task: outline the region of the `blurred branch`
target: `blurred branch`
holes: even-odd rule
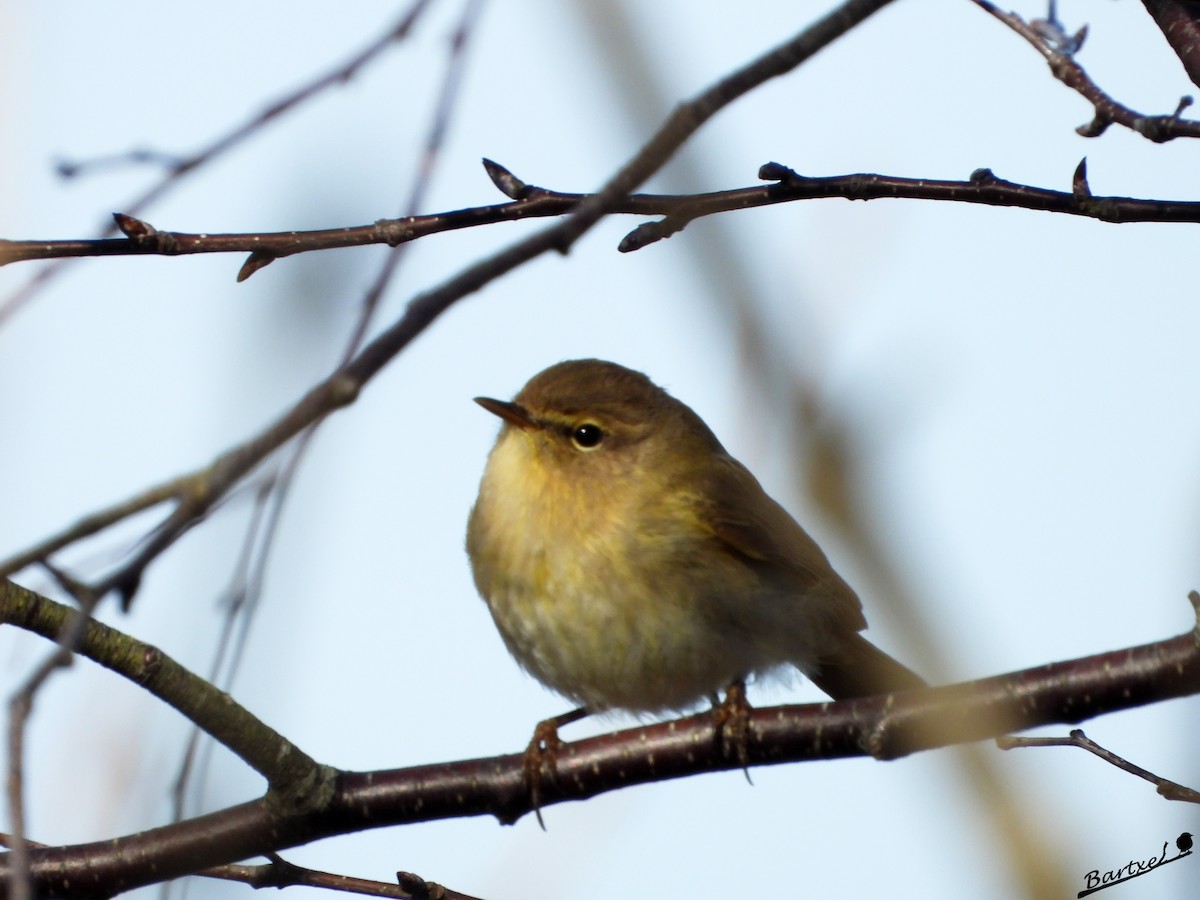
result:
[[[1005,750],[1021,748],[1059,746],[1072,746],[1081,748],[1090,752],[1116,767],[1146,780],[1156,785],[1157,792],[1166,799],[1200,804],[1200,792],[1156,775],[1115,754],[1088,738],[1082,730],[1074,729],[1066,738],[1041,737],[1023,737],[1003,736],[997,740],[998,747]]]
[[[548,251],[564,253],[601,218],[669,159],[676,149],[722,108],[769,79],[787,73],[891,1],[887,0],[848,0],[790,40],[715,83],[692,100],[680,104],[651,140],[599,191],[579,201],[564,220],[466,268],[438,286],[413,298],[402,318],[384,330],[355,357],[309,391],[295,405],[257,435],[222,454],[204,468],[152,488],[141,497],[171,497],[175,506],[125,564],[88,588],[100,596],[116,590],[128,607],[147,566],[200,520],[239,480],[291,439],[332,412],[354,402],[363,386],[454,303]],[[0,578],[45,558],[44,547],[61,548],[70,542],[61,534],[0,564]],[[136,498],[85,519],[92,534],[120,519],[117,512],[136,506],[155,505]],[[78,525],[69,530],[74,540],[84,535]]]
[[[79,161],[62,159],[56,165],[57,172],[63,179],[71,179],[84,176],[90,172],[99,170],[123,168],[135,165],[153,165],[165,170],[174,170],[183,165],[185,158],[176,154],[168,153],[148,148],[139,148],[123,153],[116,153],[105,156],[95,157]]]
[[[975,4],[1005,24],[1029,42],[1046,60],[1053,75],[1092,104],[1094,111],[1092,122],[1075,129],[1082,137],[1098,137],[1112,124],[1119,124],[1154,142],[1160,143],[1182,137],[1200,138],[1200,121],[1181,119],[1180,114],[1192,100],[1184,97],[1173,114],[1149,116],[1143,115],[1120,103],[1100,89],[1072,56],[1082,43],[1086,30],[1081,30],[1067,46],[1047,33],[1045,29],[1038,29],[1015,13],[1002,11],[988,0],[973,0]],[[1194,46],[1190,52],[1197,53]]]
[[[0,563],[0,577],[6,577],[34,562],[46,560],[49,554],[79,539],[97,533],[135,513],[163,503],[174,503],[171,512],[156,526],[126,563],[88,588],[100,598],[111,591],[118,591],[126,609],[138,589],[145,568],[189,529],[196,524],[247,474],[269,455],[309,425],[355,399],[362,382],[340,371],[312,389],[286,414],[254,438],[221,454],[209,465],[190,474],[155,485],[130,500],[100,511],[30,549]]]
[[[1092,195],[1077,170],[1072,192],[1062,192],[998,179],[989,168],[977,169],[966,182],[862,173],[824,177],[803,176],[773,161],[760,168],[759,177],[774,184],[690,195],[631,194],[612,202],[608,214],[659,215],[663,220],[637,227],[620,243],[619,250],[627,253],[677,233],[693,220],[720,213],[803,200],[841,197],[848,200],[913,199],[1001,206],[1073,215],[1113,223],[1148,222],[1200,222],[1200,202],[1161,200]],[[240,282],[275,259],[298,253],[379,244],[397,246],[435,234],[499,223],[565,215],[593,195],[554,191],[527,183],[487,158],[483,162],[491,179],[513,202],[379,221],[369,225],[299,232],[212,234],[161,231],[148,223],[123,214],[114,214],[127,240],[0,241],[0,265],[32,259],[75,256],[180,255],[239,252],[251,254],[237,275]]]
[[[911,559],[896,552],[894,531],[881,531],[881,500],[863,488],[876,483],[870,472],[878,463],[878,443],[866,434],[843,406],[829,401],[811,378],[797,378],[792,403],[797,430],[796,443],[804,443],[802,481],[825,519],[838,530],[865,576],[865,589],[882,600],[874,604],[873,625],[883,614],[900,636],[904,659],[918,661],[919,670],[935,683],[946,680],[950,666],[935,622],[928,621],[928,602],[914,588],[905,570]],[[990,830],[994,855],[1017,885],[1015,895],[1032,898],[1058,898],[1071,896],[1073,878],[1063,865],[1064,846],[1044,821],[1027,787],[1004,769],[1003,760],[985,744],[967,744],[952,755],[965,794],[973,804],[976,823]]]
[[[139,513],[182,496],[190,485],[187,477],[167,481],[145,491],[125,502],[117,504],[87,516],[56,534],[0,563],[0,578],[4,578],[32,564],[47,560],[50,555],[67,546],[99,532]]]
[[[710,712],[564,744],[556,755],[556,775],[539,782],[540,808],[570,800],[582,800],[624,787],[743,767],[866,756],[886,761],[924,750],[1000,736],[1016,730],[1090,717],[1200,692],[1200,632],[1195,628],[1177,638],[961,684],[859,700],[753,710],[748,713],[744,745],[729,753],[717,718]],[[84,897],[106,896],[233,861],[270,853],[318,839],[364,829],[485,814],[509,824],[531,811],[524,752],[493,758],[363,773],[341,772],[331,798],[321,809],[281,809],[259,800],[133,835],[89,844],[30,850],[30,873],[36,893]],[[8,891],[11,858],[0,856],[0,885]],[[1200,594],[1190,595],[1195,612],[1200,613]]]
[[[320,807],[329,797],[335,772],[319,764],[207,681],[188,670],[156,648],[103,624],[82,618],[83,627],[66,650],[72,650],[121,675],[172,707],[213,737],[268,780],[271,803],[282,809]],[[6,580],[0,583],[0,624],[8,624],[56,641],[78,616],[78,612]]]
[[[409,9],[380,36],[340,65],[281,98],[272,102],[245,122],[235,127],[190,156],[181,156],[168,163],[166,174],[143,194],[124,206],[130,215],[137,214],[179,184],[184,177],[232,150],[276,119],[293,110],[328,88],[350,82],[360,70],[394,44],[406,38],[429,4],[431,0],[414,0]],[[61,262],[43,268],[0,304],[0,327],[40,290],[63,270],[65,264]],[[101,233],[101,237],[114,232],[110,226]],[[56,255],[48,258],[66,259],[68,255]],[[165,154],[158,154],[160,161],[167,158]]]

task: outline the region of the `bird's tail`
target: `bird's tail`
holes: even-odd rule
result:
[[[852,634],[846,638],[836,655],[822,659],[818,670],[808,673],[811,681],[823,691],[836,700],[879,695],[927,687],[926,682],[912,671],[858,634]]]

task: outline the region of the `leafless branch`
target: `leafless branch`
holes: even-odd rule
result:
[[[1075,129],[1083,137],[1098,137],[1112,124],[1119,124],[1154,142],[1160,143],[1182,137],[1195,138],[1200,136],[1200,121],[1182,119],[1179,114],[1188,103],[1181,103],[1174,114],[1145,116],[1118,102],[1100,88],[1074,59],[1072,54],[1064,51],[1057,42],[1047,38],[1046,34],[1033,27],[1015,13],[1002,11],[988,0],[973,0],[975,4],[1005,24],[1028,41],[1046,60],[1054,76],[1093,105],[1094,113],[1092,122]]]
[[[260,865],[231,864],[216,866],[194,872],[194,876],[239,882],[256,889],[271,888],[279,889],[296,886],[313,887],[366,896],[394,898],[398,900],[479,900],[473,896],[454,891],[434,882],[430,882],[411,872],[397,872],[397,883],[391,883],[340,875],[299,866],[289,862],[275,853],[267,853],[268,863]],[[0,833],[0,847],[14,848],[23,842],[29,849],[47,849],[49,845],[26,839],[20,843],[10,835]]]
[[[715,214],[810,199],[841,198],[850,200],[911,199],[1002,206],[1079,216],[1111,223],[1155,222],[1200,223],[1200,202],[1092,195],[1086,184],[1085,168],[1078,169],[1070,193],[1003,180],[986,168],[977,169],[967,181],[914,178],[867,173],[820,177],[804,176],[773,161],[760,168],[759,177],[774,184],[691,195],[634,194],[614,202],[608,213],[663,216],[662,220],[637,227],[618,246],[622,252],[630,252],[677,233],[693,220]],[[499,223],[565,215],[591,196],[586,194],[561,192],[526,183],[495,162],[483,160],[490,177],[513,201],[508,203],[379,221],[370,225],[301,232],[210,234],[160,231],[148,223],[118,213],[117,218],[129,239],[62,241],[0,241],[0,265],[27,259],[66,256],[182,255],[237,252],[251,254],[237,275],[240,281],[275,259],[297,253],[378,244],[397,246],[435,234]]]
[[[268,864],[255,866],[231,865],[215,867],[196,873],[201,876],[241,882],[257,889],[299,886],[313,887],[366,896],[396,898],[400,900],[478,900],[470,895],[457,892],[408,872],[397,872],[397,883],[390,883],[329,873],[295,865],[272,853],[267,855],[270,860]]]
[[[1156,785],[1157,792],[1166,799],[1200,804],[1200,792],[1156,775],[1121,757],[1089,739],[1082,730],[1076,729],[1071,731],[1068,737],[1025,737],[1003,736],[997,740],[997,744],[1003,749],[1058,746],[1072,746],[1081,748],[1090,752],[1116,767],[1146,780]]]

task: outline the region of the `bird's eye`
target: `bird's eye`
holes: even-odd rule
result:
[[[576,447],[585,450],[595,449],[603,440],[605,435],[603,430],[597,424],[586,422],[575,426],[571,432],[571,438]]]

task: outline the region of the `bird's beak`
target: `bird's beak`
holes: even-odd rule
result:
[[[474,401],[488,411],[498,416],[507,422],[521,429],[525,430],[537,427],[535,422],[526,410],[520,405],[514,402],[508,402],[486,397],[475,397]]]

